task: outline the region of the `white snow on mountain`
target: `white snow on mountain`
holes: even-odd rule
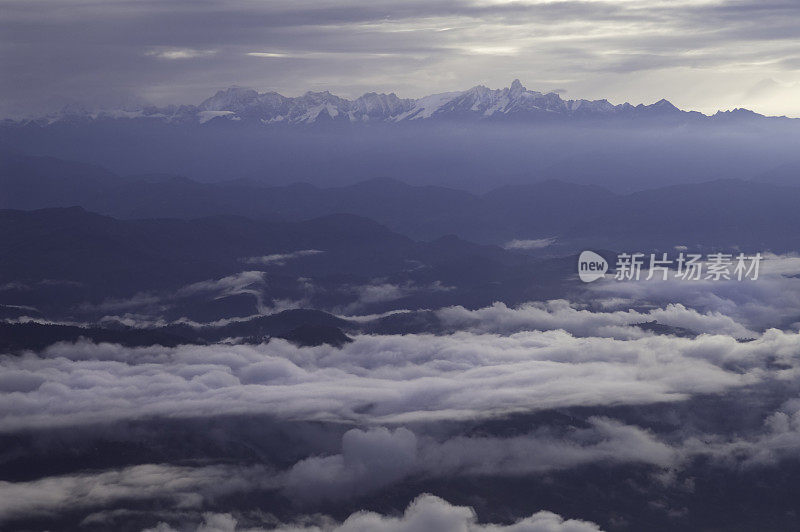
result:
[[[353,100],[342,98],[328,92],[309,92],[297,97],[287,97],[275,92],[260,93],[250,88],[232,87],[218,92],[198,105],[169,106],[162,108],[151,107],[122,111],[115,110],[91,113],[85,110],[67,109],[62,113],[45,117],[45,123],[66,119],[152,119],[210,124],[220,120],[235,120],[268,124],[310,124],[322,121],[361,123],[374,122],[399,122],[437,119],[480,120],[543,119],[602,116],[666,116],[708,118],[701,114],[683,112],[665,99],[651,105],[612,104],[606,100],[564,100],[556,92],[545,93],[529,90],[518,80],[514,80],[508,88],[493,89],[480,85],[464,91],[435,94],[416,99],[403,99],[393,94],[367,93]]]
[[[426,96],[415,101],[413,107],[408,111],[394,117],[394,121],[424,119],[429,118],[444,105],[462,94],[461,92],[449,92]]]
[[[235,116],[235,113],[232,111],[200,111],[196,114],[198,115],[198,119],[201,124],[207,122],[212,119],[219,117],[226,116]]]

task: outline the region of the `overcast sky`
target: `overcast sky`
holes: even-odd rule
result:
[[[480,84],[500,89],[518,77],[530,90],[560,90],[565,98],[608,98],[611,102],[651,103],[665,96],[679,107],[707,112],[743,106],[768,114],[800,115],[800,3],[795,0],[588,0],[584,1],[420,0],[386,2],[382,0],[0,0],[0,115],[9,116],[47,111],[71,101],[104,106],[138,102],[195,104],[222,87],[241,85],[293,95],[324,89],[351,98],[368,91],[394,92],[403,97],[418,97],[430,93],[464,89]]]

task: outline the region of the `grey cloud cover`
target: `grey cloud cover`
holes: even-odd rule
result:
[[[800,101],[788,91],[754,94],[751,89],[764,79],[788,86],[799,81],[792,60],[800,55],[796,46],[798,7],[795,2],[709,1],[492,2],[468,1],[406,2],[185,2],[29,2],[9,0],[0,16],[0,65],[9,74],[0,85],[6,116],[51,108],[70,101],[106,105],[145,100],[157,103],[194,103],[225,86],[240,84],[297,94],[309,89],[328,89],[352,97],[374,89],[412,97],[449,90],[461,90],[479,83],[503,87],[516,76],[538,91],[566,87],[577,97],[648,103],[667,96],[680,106],[708,111],[735,106],[751,106],[762,112],[798,114]]]

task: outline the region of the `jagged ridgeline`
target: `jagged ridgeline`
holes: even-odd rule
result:
[[[326,91],[316,92],[310,91],[299,97],[288,97],[275,92],[259,92],[253,88],[233,87],[221,90],[198,105],[174,105],[162,107],[149,106],[121,109],[91,111],[79,106],[66,107],[60,114],[48,117],[49,120],[68,117],[115,118],[154,118],[171,121],[195,121],[203,123],[220,118],[231,120],[258,121],[265,124],[306,124],[321,121],[350,122],[397,122],[432,119],[470,118],[492,120],[535,119],[627,118],[670,117],[694,120],[723,120],[733,118],[756,118],[762,116],[744,109],[737,109],[731,112],[720,112],[710,117],[698,112],[682,111],[664,98],[650,105],[625,103],[614,105],[607,100],[563,99],[557,92],[540,92],[528,89],[516,78],[510,86],[502,89],[491,89],[480,84],[465,91],[444,92],[415,99],[398,97],[394,92],[389,94],[370,92],[354,99],[343,98]]]

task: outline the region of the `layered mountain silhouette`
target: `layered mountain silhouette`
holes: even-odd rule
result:
[[[421,184],[435,184],[484,191],[503,184],[521,184],[549,179],[600,185],[618,191],[640,190],[658,185],[728,178],[749,179],[797,161],[794,139],[800,122],[783,117],[766,117],[743,108],[709,114],[682,110],[665,99],[647,105],[613,104],[606,100],[565,99],[561,94],[529,90],[516,80],[504,89],[481,87],[405,100],[394,94],[369,93],[352,100],[323,91],[294,97],[236,87],[222,90],[199,104],[93,111],[71,108],[50,117],[0,121],[0,151],[54,156],[104,166],[119,174],[176,174],[210,182],[243,178],[275,185],[303,181],[321,185],[350,184],[380,176]]]
[[[30,211],[0,210],[0,303],[5,316],[57,316],[61,318],[94,319],[107,315],[147,314],[206,322],[224,318],[247,317],[286,305],[337,308],[344,313],[359,311],[385,312],[397,304],[409,309],[457,304],[486,305],[496,300],[522,301],[530,298],[554,297],[564,292],[562,282],[572,276],[571,268],[540,267],[535,259],[494,246],[476,244],[451,236],[423,243],[393,232],[369,219],[348,214],[334,214],[306,221],[282,222],[253,220],[236,216],[218,216],[186,220],[171,219],[119,220],[73,207]]]
[[[787,225],[800,223],[796,207],[800,202],[800,187],[772,184],[759,179],[750,181],[726,179],[694,184],[673,185],[627,194],[614,193],[602,187],[551,180],[499,187],[481,194],[440,186],[416,186],[392,179],[374,179],[342,187],[323,187],[307,184],[268,186],[255,182],[202,183],[187,178],[165,175],[119,177],[102,168],[45,157],[10,156],[0,159],[0,209],[32,209],[79,206],[86,210],[121,219],[170,218],[187,220],[213,216],[237,216],[261,221],[264,227],[334,215],[343,213],[370,219],[395,232],[417,240],[432,240],[452,235],[477,243],[503,245],[519,250],[550,254],[575,252],[585,246],[615,249],[634,247],[641,251],[678,245],[730,248],[738,246],[777,251],[793,250],[800,242],[793,232],[784,230]],[[325,242],[307,239],[307,249],[317,248]],[[160,222],[166,227],[181,228],[177,220]],[[251,255],[268,253],[256,248],[248,250]],[[238,240],[250,237],[246,230]],[[283,244],[277,247],[278,251],[289,249]]]

